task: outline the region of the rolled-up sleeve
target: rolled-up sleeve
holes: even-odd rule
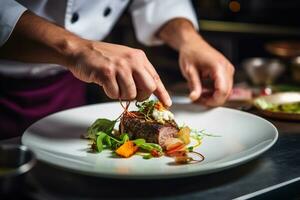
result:
[[[189,20],[194,26],[198,31],[198,23],[196,15],[191,3],[189,0],[136,0],[131,3],[130,9],[136,36],[139,42],[149,46],[162,44],[163,42],[158,38],[154,36],[160,28],[166,23],[171,20],[175,18],[185,18]]]
[[[0,46],[1,46],[7,41],[15,26],[20,17],[26,9],[26,8],[17,2],[13,0],[0,0]]]

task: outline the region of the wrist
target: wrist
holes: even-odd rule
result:
[[[82,51],[87,45],[88,41],[78,37],[74,35],[70,35],[66,37],[64,37],[60,40],[54,45],[54,49],[62,56],[62,64],[68,68],[75,65],[78,55],[80,55]]]
[[[209,45],[197,32],[193,32],[195,33],[189,33],[185,35],[185,37],[186,39],[180,41],[180,42],[177,49],[179,52],[182,51],[183,51],[187,48],[188,48],[192,47],[196,45],[199,48],[206,49]]]
[[[178,18],[170,21],[159,31],[158,35],[161,39],[172,47],[177,50],[180,50],[184,45],[192,40],[201,38],[193,25],[189,20],[182,18]]]
[[[178,37],[177,45],[177,49],[180,50],[191,43],[192,43],[196,42],[201,41],[203,40],[201,36],[195,31],[184,31],[182,32],[180,37]]]

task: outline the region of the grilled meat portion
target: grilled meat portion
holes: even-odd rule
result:
[[[121,133],[127,133],[131,139],[140,138],[142,138],[146,140],[146,142],[154,143],[158,144],[164,148],[166,139],[174,137],[176,137],[177,133],[178,133],[179,129],[175,121],[165,122],[167,123],[162,124],[152,120],[147,120],[143,118],[145,117],[136,117],[126,114],[125,113],[121,119],[121,120],[119,129]],[[133,112],[136,116],[140,116],[141,115],[137,112]]]

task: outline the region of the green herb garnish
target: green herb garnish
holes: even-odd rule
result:
[[[137,140],[133,140],[133,141],[138,147],[142,149],[150,152],[154,150],[158,151],[159,152],[163,152],[163,151],[160,145],[153,143],[145,143],[147,142],[143,139],[135,139]]]
[[[138,111],[144,115],[146,120],[150,120],[152,119],[151,115],[153,111],[155,104],[159,101],[157,100],[148,100],[140,103],[136,102],[136,104],[135,104],[138,109]]]
[[[191,146],[186,149],[190,152],[192,152],[194,148],[194,147],[195,146]]]
[[[107,134],[101,131],[102,132],[99,132],[95,135],[97,135],[96,143],[96,147],[98,148],[96,148],[97,152],[98,152],[100,153],[103,149],[103,140],[107,135]]]
[[[149,153],[147,155],[146,153],[143,157],[143,159],[150,159],[154,157]]]
[[[195,129],[192,129],[192,134],[193,132],[195,136],[200,137],[201,137],[202,140],[203,136],[216,137],[221,137],[221,136],[209,133],[205,132],[207,131],[205,130],[204,129],[199,131]]]
[[[111,120],[103,118],[99,118],[101,119],[98,119],[88,128],[87,133],[87,138],[92,139],[96,139],[96,137],[97,133],[102,132],[106,133],[111,134],[116,123],[116,120]]]

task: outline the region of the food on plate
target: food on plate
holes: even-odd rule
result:
[[[118,148],[117,148],[115,152],[119,155],[123,157],[127,158],[134,154],[138,150],[138,146],[132,141],[127,141],[123,144]]]
[[[279,104],[277,103],[271,103],[267,101],[264,99],[259,98],[254,101],[255,105],[261,109],[266,110],[273,112],[280,112],[291,113],[300,114],[300,102],[295,102]]]
[[[87,134],[85,137],[91,140],[91,149],[96,152],[100,152],[104,149],[110,149],[117,155],[124,158],[128,158],[136,154],[143,156],[144,159],[149,159],[155,157],[165,156],[174,157],[176,163],[180,164],[200,162],[204,160],[204,156],[199,153],[194,151],[194,148],[198,147],[201,143],[203,136],[208,135],[201,131],[193,130],[187,126],[179,127],[174,118],[174,114],[157,100],[148,100],[140,103],[136,103],[137,110],[133,111],[128,111],[130,102],[127,102],[125,106],[120,102],[125,111],[115,120],[104,119],[106,118],[97,119],[88,129]],[[114,129],[118,121],[119,123],[119,130]],[[194,144],[192,145],[191,139],[195,140]],[[197,155],[192,157],[191,154]]]
[[[175,122],[166,122],[163,124],[159,122],[152,120],[147,120],[142,117],[143,116],[136,117],[140,114],[135,113],[134,111],[135,116],[124,114],[122,118],[121,119],[119,129],[121,133],[127,133],[131,139],[143,138],[148,142],[159,144],[161,147],[165,147],[165,143],[167,139],[176,137],[177,133],[178,133],[179,129]]]

